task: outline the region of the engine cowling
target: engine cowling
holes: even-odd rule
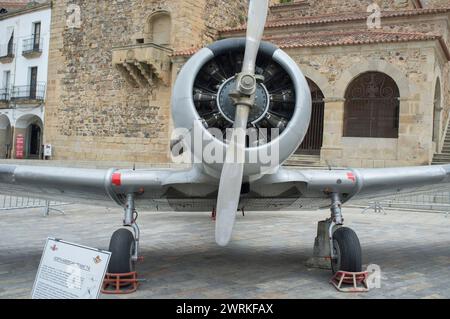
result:
[[[225,157],[227,129],[232,128],[235,108],[230,94],[236,87],[235,76],[241,70],[245,47],[245,38],[233,38],[219,41],[201,50],[188,60],[179,73],[174,87],[172,99],[172,113],[175,127],[188,129],[192,133],[184,141],[196,159],[202,162],[211,174],[220,175]],[[306,79],[297,65],[285,52],[268,42],[262,42],[256,64],[256,72],[263,80],[258,83],[255,102],[249,115],[248,129],[267,132],[258,136],[258,141],[246,147],[246,162],[244,169],[244,176],[260,175],[285,161],[297,150],[304,138],[308,129],[311,115],[311,95]],[[224,150],[212,162],[203,160],[205,148],[219,150]],[[266,163],[266,155],[270,157],[276,149],[278,162]],[[273,128],[279,128],[279,135],[271,134]],[[193,132],[203,132],[201,137]],[[210,133],[213,128],[215,135]]]

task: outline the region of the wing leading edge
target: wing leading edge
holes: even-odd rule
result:
[[[109,170],[36,166],[0,165],[0,193],[12,195],[103,206],[125,205],[125,194],[132,192],[136,194],[136,204],[138,208],[167,211],[173,210],[182,211],[210,211],[215,207],[218,188],[218,180],[204,173],[201,167],[194,167],[188,170],[167,169],[163,170]],[[330,205],[329,194],[334,192],[342,195],[343,202],[353,199],[369,199],[386,198],[400,194],[412,194],[427,191],[450,190],[450,164],[442,166],[430,166],[372,169],[310,170],[280,168],[275,174],[267,175],[260,179],[250,182],[248,191],[241,195],[240,207],[249,210],[291,210],[324,208]]]
[[[177,193],[172,187],[185,189],[187,193],[197,193],[206,195],[211,188],[206,185],[214,183],[195,168],[188,170],[177,170],[173,169],[157,170],[121,170],[111,169],[107,170],[97,169],[71,168],[39,166],[0,165],[0,194],[36,198],[104,206],[110,206],[125,205],[124,195],[131,192],[136,193],[141,197],[163,198]],[[201,192],[202,187],[206,189]]]
[[[295,180],[303,182],[307,185],[305,192],[306,197],[321,194],[338,193],[343,195],[343,200],[347,201],[351,199],[371,199],[386,198],[403,194],[411,194],[429,191],[450,190],[450,165],[443,165],[441,166],[426,166],[410,167],[367,169],[322,170],[283,170],[288,172],[288,181],[291,182]]]

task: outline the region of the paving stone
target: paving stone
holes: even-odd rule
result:
[[[363,263],[380,265],[382,273],[381,288],[362,294],[340,294],[328,282],[331,276],[330,271],[307,268],[305,264],[311,254],[316,230],[316,222],[329,216],[328,211],[278,213],[274,212],[254,213],[248,212],[245,217],[238,215],[233,241],[227,248],[219,248],[214,242],[214,225],[208,213],[154,213],[140,212],[138,221],[141,228],[141,253],[145,260],[138,265],[140,277],[146,279],[135,294],[124,296],[100,296],[104,298],[336,298],[342,299],[383,298],[450,298],[450,220],[439,214],[393,211],[389,211],[387,215],[361,214],[361,209],[344,208],[346,221],[359,235],[363,250]],[[107,210],[103,208],[74,205],[64,206],[65,215],[54,214],[43,218],[42,209],[34,209],[0,212],[0,298],[29,298],[45,241],[50,236],[85,245],[104,249],[108,248],[110,235],[121,225],[122,213],[120,209]]]

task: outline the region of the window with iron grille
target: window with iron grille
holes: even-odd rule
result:
[[[344,137],[394,138],[398,138],[399,124],[399,120],[400,96],[398,87],[394,80],[386,74],[378,72],[367,72],[357,77],[349,86],[345,96],[344,119]]]

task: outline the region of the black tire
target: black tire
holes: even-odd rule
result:
[[[358,238],[356,234],[351,228],[341,227],[334,232],[333,236],[334,254],[337,258],[332,260],[332,270],[334,274],[338,271],[357,272],[362,272],[362,257],[361,246]]]
[[[135,241],[134,236],[130,230],[122,228],[114,232],[111,238],[109,248],[111,255],[108,271],[109,273],[118,274],[122,274],[132,272],[134,271],[134,263],[132,259],[133,254],[135,249]]]

